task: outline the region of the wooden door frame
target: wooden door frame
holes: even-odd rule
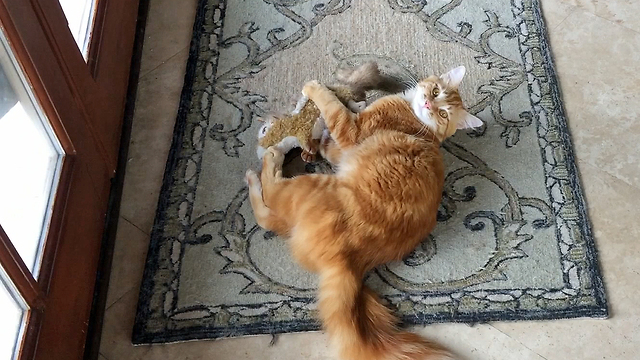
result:
[[[58,1],[52,0],[21,0],[30,1],[42,27],[49,30],[49,43],[55,52],[67,80],[73,82],[72,90],[75,97],[79,98],[78,105],[88,119],[100,118],[108,121],[89,122],[88,125],[99,144],[99,149],[111,171],[115,172],[120,141],[122,118],[126,97],[122,96],[111,96],[110,89],[117,89],[124,95],[128,85],[130,67],[128,63],[124,66],[122,59],[130,60],[133,53],[133,44],[138,11],[129,5],[138,0],[97,0],[97,7],[94,22],[94,30],[89,49],[88,59],[86,63],[67,26],[64,13]],[[86,96],[92,93],[91,89],[98,82],[106,91],[98,96]],[[105,33],[104,28],[120,31],[117,35]]]
[[[88,328],[84,360],[98,360],[109,285],[122,196],[132,127],[140,73],[140,67],[150,0],[139,0],[137,24],[129,77],[129,81],[125,106],[116,171],[111,188],[105,228],[95,285],[94,300]]]
[[[23,342],[20,351],[21,359],[63,360],[82,359],[87,339],[87,326],[92,310],[95,283],[103,237],[111,182],[116,166],[138,9],[136,0],[100,0],[97,23],[100,28],[94,31],[100,35],[90,53],[94,55],[87,65],[77,49],[68,29],[58,2],[54,0],[0,0],[0,22],[20,65],[66,154],[63,160],[58,188],[53,200],[53,212],[46,239],[39,276],[36,284],[24,279],[25,265],[13,258],[16,253],[4,232],[0,230],[0,244],[4,252],[11,255],[12,259],[2,259],[17,265],[6,272],[27,296],[31,309],[28,313],[28,327],[24,330],[27,341]]]

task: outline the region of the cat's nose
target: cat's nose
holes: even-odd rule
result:
[[[425,103],[424,107],[428,109],[431,109],[431,105],[429,101],[427,101],[429,100],[425,101]]]

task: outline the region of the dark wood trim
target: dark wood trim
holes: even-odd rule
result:
[[[36,17],[36,24],[46,31],[47,42],[53,51],[56,59],[73,94],[76,104],[83,113],[83,117],[113,177],[115,173],[121,130],[121,124],[126,100],[125,96],[128,84],[129,67],[123,59],[131,60],[138,7],[138,2],[134,0],[103,0],[99,2],[95,21],[97,26],[92,43],[95,42],[90,50],[91,59],[88,65],[72,37],[66,22],[66,18],[58,1],[44,0],[29,0]],[[119,93],[123,96],[112,96]]]
[[[107,8],[106,4],[109,0],[96,0],[97,2],[95,10],[93,30],[89,44],[87,59],[87,64],[94,79],[98,70],[98,65],[100,57],[103,31],[104,29],[106,13]]]
[[[84,120],[86,126],[100,154],[109,167],[115,167],[115,156],[111,155],[105,146],[105,142],[99,134],[105,132],[99,125],[101,116],[108,116],[108,114],[101,114],[110,104],[106,101],[107,95],[91,91],[95,86],[94,79],[67,25],[65,16],[61,6],[58,1],[31,0],[32,10],[38,25],[43,29],[46,40],[46,45],[52,50],[54,57],[68,87],[71,91],[75,104],[82,114],[80,118]],[[104,102],[98,101],[95,96]]]
[[[0,263],[10,279],[17,289],[20,295],[29,307],[38,310],[44,309],[44,298],[43,294],[29,269],[23,261],[0,224]]]
[[[87,339],[84,356],[84,360],[98,360],[104,316],[106,309],[106,304],[115,243],[126,167],[138,85],[144,37],[149,6],[149,0],[140,0],[135,40],[130,72],[128,89],[120,145],[116,175],[112,182],[109,205],[97,276],[92,310],[87,333]]]
[[[94,279],[99,255],[100,241],[104,226],[104,217],[106,205],[101,199],[107,197],[108,187],[96,184],[90,174],[89,164],[92,160],[78,156],[71,180],[71,189],[67,201],[58,247],[52,269],[49,290],[34,359],[43,360],[67,360],[80,359],[83,355],[86,336],[86,328],[90,313]]]
[[[106,95],[110,108],[102,107],[106,114],[97,125],[98,131],[104,131],[103,139],[105,146],[112,156],[111,170],[114,177],[117,164],[117,155],[119,151],[123,116],[126,100],[126,95],[129,83],[130,61],[133,55],[134,47],[133,47],[140,0],[101,0],[105,3],[99,54],[94,75],[95,80],[100,86],[111,90]],[[111,96],[115,92],[123,95],[116,97]],[[113,34],[116,30],[118,34]],[[124,37],[128,41],[123,41]]]
[[[37,344],[40,328],[42,321],[42,317],[43,311],[38,311],[32,310],[28,312],[26,326],[23,335],[22,333],[23,340],[20,345],[19,354],[19,359],[32,359],[34,356]]]
[[[51,210],[52,214],[49,225],[47,236],[45,240],[41,263],[37,281],[44,294],[48,293],[53,267],[58,247],[58,242],[61,236],[61,230],[66,213],[67,200],[71,189],[71,181],[74,169],[75,155],[66,155],[63,159],[57,190],[53,200],[53,204]]]

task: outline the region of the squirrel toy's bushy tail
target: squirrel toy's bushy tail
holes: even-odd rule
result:
[[[321,272],[321,276],[319,300],[319,310],[324,326],[340,353],[343,360],[454,360],[453,356],[446,349],[415,334],[400,330],[396,325],[397,321],[388,308],[381,303],[373,292],[362,283],[362,278],[349,269],[347,265],[336,265]]]
[[[355,91],[364,93],[371,90],[379,90],[390,93],[399,93],[409,88],[417,82],[415,79],[401,79],[388,74],[382,73],[375,62],[368,62],[356,67],[340,69],[336,74],[336,77],[339,81],[352,87]]]

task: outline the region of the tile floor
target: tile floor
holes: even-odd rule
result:
[[[543,0],[542,4],[549,31],[590,212],[597,241],[612,315],[609,320],[571,320],[536,322],[494,323],[472,327],[462,324],[440,324],[416,330],[449,346],[466,359],[640,359],[640,308],[637,304],[640,291],[640,110],[640,3],[636,0]],[[283,359],[333,359],[324,333],[308,333],[283,335],[275,346],[269,347],[270,337],[262,336],[215,341],[204,341],[165,345],[132,347],[130,339],[139,286],[165,163],[168,151],[180,95],[197,0],[151,0],[136,108],[109,292],[99,360],[160,359]]]

